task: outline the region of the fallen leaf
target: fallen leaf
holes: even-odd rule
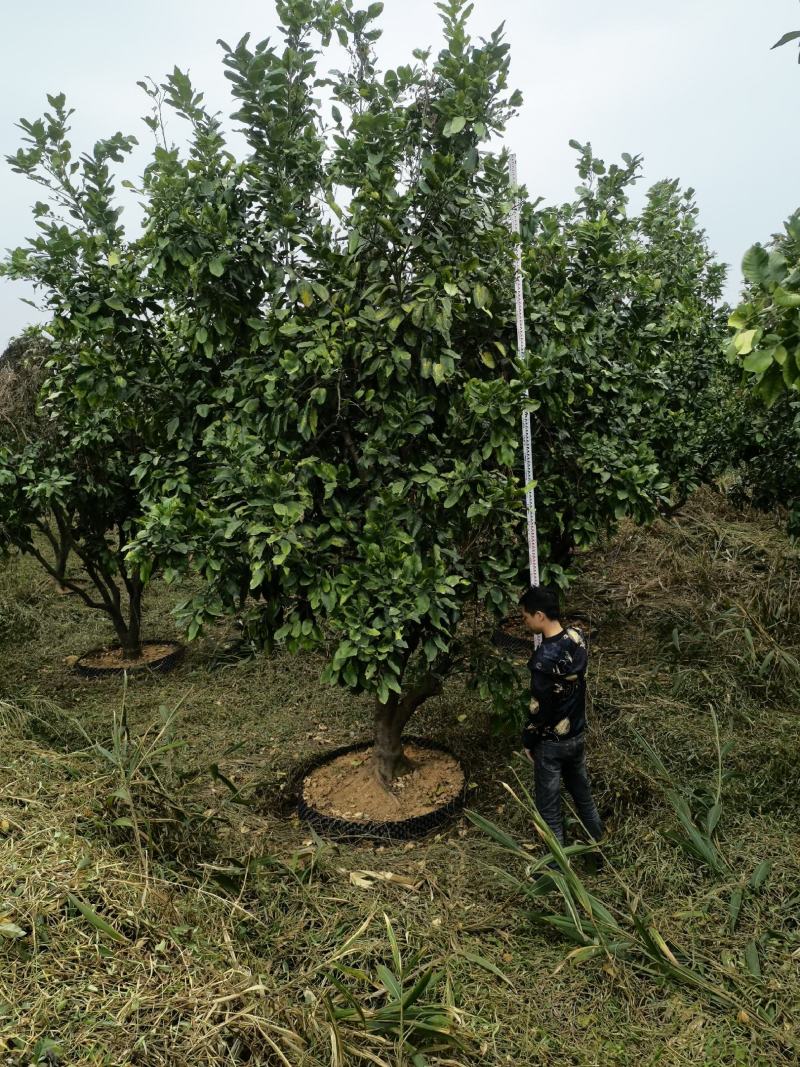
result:
[[[376,871],[364,870],[348,871],[340,867],[339,872],[348,875],[351,884],[360,888],[371,889],[381,882],[397,884],[412,891],[418,890],[420,883],[408,877],[388,871]]]
[[[0,937],[8,939],[17,939],[25,937],[25,931],[15,923],[8,921],[0,922]]]

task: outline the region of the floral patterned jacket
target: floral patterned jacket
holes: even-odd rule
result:
[[[540,740],[562,740],[574,737],[583,732],[586,726],[585,703],[585,679],[588,663],[588,648],[586,635],[577,626],[570,626],[552,637],[544,638],[528,664],[531,674],[531,696],[528,722],[523,730],[522,739],[524,747],[530,751]]]

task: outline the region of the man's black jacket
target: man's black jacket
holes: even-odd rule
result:
[[[586,727],[585,704],[585,677],[588,664],[588,651],[586,637],[577,627],[571,626],[554,636],[544,638],[528,664],[531,674],[531,695],[529,719],[523,732],[522,739],[525,748],[531,750],[538,741],[549,739],[567,739],[582,733]]]

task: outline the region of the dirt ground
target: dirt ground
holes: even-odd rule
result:
[[[323,814],[358,822],[379,821],[396,822],[430,813],[454,799],[464,788],[464,774],[457,760],[447,753],[408,744],[405,748],[406,757],[412,762],[412,771],[398,777],[390,791],[382,788],[375,776],[373,750],[344,754],[309,773],[302,786],[303,797],[311,807]]]

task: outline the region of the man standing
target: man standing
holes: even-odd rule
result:
[[[588,660],[587,640],[578,628],[561,625],[557,591],[553,587],[540,586],[529,588],[520,599],[524,622],[529,629],[543,638],[528,664],[531,674],[530,716],[521,738],[528,758],[534,766],[536,807],[560,844],[564,841],[561,807],[560,786],[562,779],[573,800],[579,817],[586,831],[595,842],[603,837],[603,826],[592,796],[585,759],[585,678]]]

